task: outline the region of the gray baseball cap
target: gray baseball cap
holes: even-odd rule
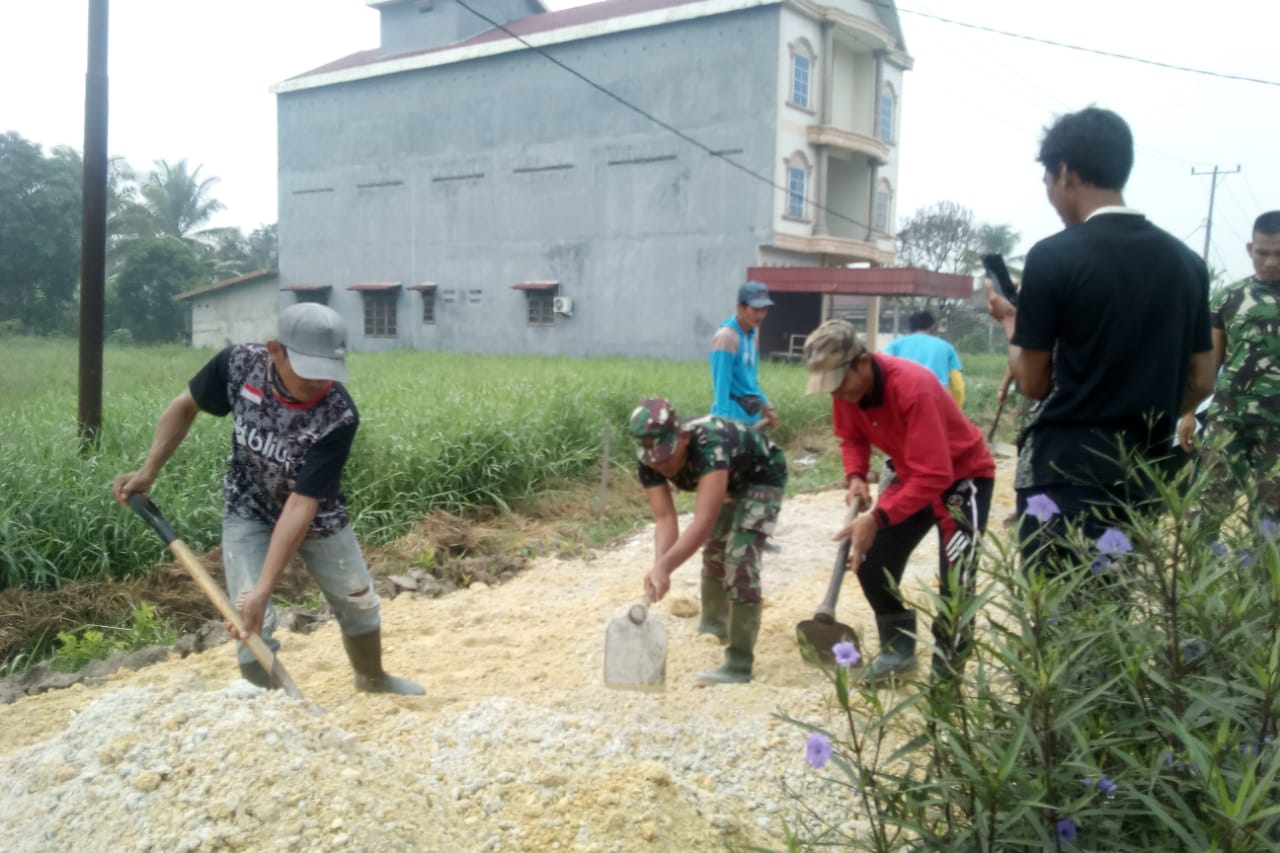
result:
[[[280,313],[277,340],[286,347],[290,363],[295,372],[304,379],[346,381],[349,376],[345,367],[345,353],[347,338],[346,324],[342,316],[329,307],[313,302],[299,302],[287,307]]]

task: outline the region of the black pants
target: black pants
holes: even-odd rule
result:
[[[957,481],[932,503],[907,519],[879,530],[861,566],[856,568],[859,581],[868,602],[877,615],[893,615],[907,610],[896,592],[911,554],[931,528],[936,526],[939,533],[939,568],[940,592],[944,598],[950,595],[950,580],[954,573],[965,589],[973,589],[979,535],[986,530],[994,483],[992,478],[974,478]]]

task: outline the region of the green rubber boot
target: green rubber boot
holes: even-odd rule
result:
[[[702,673],[698,677],[698,681],[705,684],[744,683],[752,681],[754,648],[759,632],[762,606],[758,604],[744,604],[731,601],[729,608],[728,643],[723,664],[717,669]]]
[[[385,693],[404,695],[422,695],[426,692],[420,685],[411,680],[390,675],[383,670],[381,660],[380,629],[369,633],[357,636],[343,636],[343,644],[354,670],[354,686],[360,692]]]
[[[866,672],[866,680],[874,682],[913,673],[917,667],[916,654],[916,631],[917,619],[915,611],[907,611],[898,614],[878,615],[876,619],[880,642],[880,652]]]
[[[729,602],[726,588],[722,579],[701,575],[701,618],[697,631],[698,635],[708,634],[715,636],[722,645],[728,642],[728,630]]]

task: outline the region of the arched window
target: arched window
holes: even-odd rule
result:
[[[892,233],[891,228],[892,187],[887,180],[881,180],[876,191],[873,215],[873,230],[878,233],[887,235]]]
[[[811,109],[811,82],[815,55],[812,48],[806,39],[801,38],[789,45],[791,56],[791,80],[789,102],[794,105],[806,109]]]
[[[785,216],[791,219],[808,220],[808,189],[811,167],[807,158],[803,152],[795,151],[785,162],[787,195]]]
[[[891,84],[885,84],[881,93],[879,110],[878,135],[881,140],[890,143],[895,141],[896,94]]]

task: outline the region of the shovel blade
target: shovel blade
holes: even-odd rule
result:
[[[805,660],[830,665],[836,663],[832,647],[840,642],[848,641],[853,643],[860,651],[861,645],[855,629],[845,624],[834,621],[825,621],[816,618],[802,621],[796,625],[797,640]],[[854,665],[861,666],[861,661]]]
[[[605,651],[604,678],[607,686],[657,689],[664,684],[667,652],[667,639],[664,629],[657,621],[646,618],[638,623],[627,615],[613,619],[607,626]]]

